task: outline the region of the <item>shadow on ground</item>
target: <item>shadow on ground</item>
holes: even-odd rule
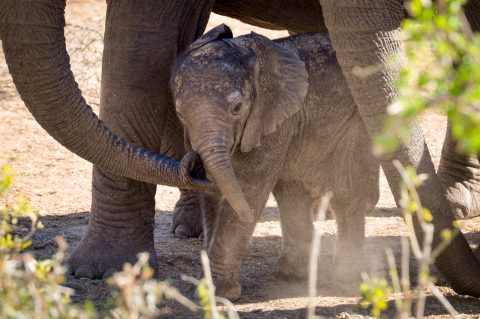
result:
[[[241,279],[243,287],[242,298],[235,304],[242,318],[304,318],[305,314],[307,283],[283,280],[274,276],[275,263],[281,248],[281,238],[278,234],[264,235],[252,238],[244,264]],[[174,238],[169,229],[173,212],[157,211],[156,218],[155,245],[159,263],[159,277],[163,280],[167,280],[189,298],[195,299],[194,292],[195,288],[192,284],[181,280],[181,274],[201,278],[201,268],[199,256],[203,246],[202,240],[196,239],[181,240]],[[318,287],[317,314],[330,318],[344,313],[366,316],[368,312],[357,306],[357,288],[359,283],[352,283],[350,288],[340,287],[328,279],[328,272],[332,267],[331,261],[333,256],[334,235],[330,233],[323,236]],[[35,233],[30,251],[41,259],[51,257],[56,250],[55,237],[63,236],[69,245],[69,253],[79,241],[85,232],[88,222],[88,211],[66,215],[46,216],[40,218],[45,227]],[[392,249],[399,261],[400,241],[398,236],[380,236],[366,238],[365,259],[365,266],[373,276],[388,276],[385,264],[384,251],[388,246]],[[76,279],[68,275],[66,285],[75,289],[75,302],[81,302],[89,298],[101,306],[109,296],[110,289],[102,280]],[[459,296],[455,294],[446,296],[461,313],[480,314],[480,303],[478,299]],[[171,309],[171,315],[162,318],[201,318],[201,314],[193,314],[182,306],[172,301],[166,301],[165,305]],[[449,315],[434,298],[428,297],[427,301],[426,314],[431,315]],[[276,208],[268,207],[258,227],[263,227],[271,222],[278,222],[278,214]],[[398,210],[384,209],[376,209],[371,216],[378,217],[387,217],[398,216]],[[474,245],[480,243],[480,234],[470,233],[465,235]],[[411,278],[415,281],[416,265],[412,262],[410,268]],[[392,303],[386,317],[393,316],[394,311]]]

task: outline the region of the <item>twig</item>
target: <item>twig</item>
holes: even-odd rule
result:
[[[175,300],[193,312],[197,312],[203,309],[182,294],[175,288],[165,285],[163,288],[163,292],[165,296],[169,299]]]
[[[454,229],[454,234],[445,239],[434,249],[432,247],[434,235],[434,225],[428,221],[423,214],[424,210],[421,203],[416,187],[419,187],[416,184],[423,182],[423,176],[417,176],[418,180],[416,181],[411,178],[398,160],[392,162],[399,172],[402,178],[404,186],[402,188],[402,200],[400,204],[406,223],[410,241],[414,255],[419,265],[419,281],[417,289],[416,318],[419,319],[424,317],[425,305],[426,298],[425,291],[429,287],[435,296],[449,312],[453,317],[458,317],[458,314],[453,307],[432,283],[429,273],[429,268],[437,256],[451,241],[454,236],[459,232],[458,227]],[[408,291],[409,287],[408,281],[408,277],[403,278],[404,275],[407,276],[408,268],[408,259],[403,252],[408,250],[408,246],[402,238],[402,269],[406,273],[402,273],[402,279],[404,292]],[[418,239],[415,233],[413,222],[413,213],[408,206],[412,201],[415,205],[416,215],[423,233],[423,243],[422,248],[420,251]]]
[[[231,301],[225,298],[216,296],[216,300],[218,303],[222,303],[227,309],[228,317],[231,319],[239,319],[239,316],[236,310],[235,311],[235,307]]]
[[[215,298],[217,303],[220,303],[224,305],[227,309],[227,313],[229,318],[232,319],[239,319],[239,316],[232,302],[229,300],[225,298],[216,296]],[[201,283],[200,282],[199,280],[193,277],[182,274],[181,276],[181,280],[189,282],[197,286]]]
[[[400,280],[398,274],[398,272],[395,261],[395,258],[391,249],[392,248],[387,248],[386,251],[387,260],[389,267],[389,272],[392,282],[393,288],[395,293],[394,297],[395,303],[397,309],[400,313],[400,318],[405,318],[404,314],[404,310],[402,298],[402,292],[400,284]]]
[[[435,285],[430,282],[429,281],[428,286],[433,294],[440,302],[450,314],[454,319],[459,318],[459,314],[453,307],[450,302],[446,299]]]
[[[402,255],[401,268],[401,281],[402,289],[404,297],[410,289],[409,263],[410,250],[409,245],[408,237],[402,235],[401,240]],[[403,307],[405,315],[408,317],[411,315],[411,302],[408,298],[407,300],[403,300]]]
[[[427,224],[424,229],[425,232],[424,239],[422,257],[419,261],[420,265],[419,274],[419,281],[418,294],[416,308],[416,318],[420,319],[424,317],[425,303],[426,298],[425,294],[425,290],[428,285],[430,278],[428,274],[429,266],[431,262],[430,258],[431,248],[432,250],[433,232],[434,228],[432,224]]]
[[[308,282],[309,292],[309,299],[307,311],[307,318],[312,319],[316,318],[315,311],[316,306],[315,303],[315,299],[317,292],[316,287],[317,283],[318,263],[321,247],[321,234],[320,227],[321,223],[325,220],[326,212],[329,206],[330,201],[333,195],[330,191],[322,197],[314,225],[314,229],[313,240],[311,248],[309,268],[309,278]]]
[[[193,277],[183,274],[181,274],[181,280],[192,283],[193,284],[196,286],[198,286],[200,284],[200,280],[197,279]]]
[[[215,287],[213,283],[210,266],[208,256],[206,252],[205,251],[201,251],[201,262],[203,267],[209,298],[212,318],[215,319],[220,319],[220,315],[219,315],[216,303],[215,292]]]

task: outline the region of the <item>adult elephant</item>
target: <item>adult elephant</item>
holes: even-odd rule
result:
[[[400,52],[399,26],[404,14],[401,0],[310,0],[298,1],[276,0],[164,0],[108,0],[102,80],[101,117],[115,133],[169,158],[180,158],[183,153],[181,128],[175,115],[168,84],[172,62],[181,51],[203,33],[211,11],[230,16],[258,26],[295,32],[314,31],[329,31],[337,56],[370,135],[376,134],[381,128],[387,106],[399,95],[393,83],[401,66],[401,61],[392,62],[391,55]],[[78,154],[100,166],[94,167],[92,212],[87,234],[70,259],[77,276],[99,277],[119,268],[123,262],[133,260],[137,252],[153,249],[154,182],[182,186],[202,183],[191,178],[189,173],[195,160],[189,157],[179,163],[145,152],[117,139],[93,115],[81,96],[70,72],[63,34],[65,0],[3,0],[0,6],[0,32],[8,64],[22,98],[40,123],[58,140]],[[429,177],[419,191],[422,203],[434,213],[435,243],[440,240],[440,231],[451,227],[453,218],[443,187],[436,174],[418,122],[409,124],[414,136],[394,154],[380,160],[397,202],[400,195],[399,189],[400,177],[391,160],[397,158],[402,164],[416,166],[418,173],[427,173]],[[458,293],[480,296],[480,263],[460,234],[437,259],[436,265]],[[477,181],[469,169],[479,163],[476,157],[466,157],[454,152],[454,142],[447,138],[442,159],[442,176],[446,176],[450,186],[463,185],[459,193],[471,195],[472,201],[457,200],[459,192],[450,192],[450,202],[467,211],[478,194],[470,185]],[[467,6],[467,15],[473,28],[477,28],[480,6],[475,0]],[[378,72],[367,77],[356,77],[353,68],[377,65]],[[166,168],[177,172],[166,179],[157,177]],[[185,195],[183,203],[187,204],[195,195]],[[138,182],[114,174],[142,180]],[[187,229],[194,226],[185,223]]]

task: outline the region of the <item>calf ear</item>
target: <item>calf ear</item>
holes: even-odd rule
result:
[[[203,35],[190,45],[188,49],[187,48],[186,53],[196,50],[209,43],[212,42],[223,39],[231,39],[233,36],[231,29],[226,25],[222,24],[212,29]]]
[[[254,54],[254,84],[256,92],[256,96],[244,129],[241,144],[241,151],[247,152],[256,147],[260,146],[261,138],[275,132],[281,123],[295,114],[302,108],[308,89],[308,75],[304,63],[298,56],[294,50],[276,43],[260,35],[252,33],[252,47]]]

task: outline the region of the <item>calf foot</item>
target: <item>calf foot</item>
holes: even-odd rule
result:
[[[134,264],[137,260],[137,254],[144,252],[149,252],[149,264],[155,269],[157,269],[155,252],[153,246],[153,240],[147,240],[144,238],[141,240],[132,240],[132,238],[107,238],[100,234],[88,232],[70,256],[68,261],[70,269],[76,278],[102,279],[110,277],[115,272],[120,271],[125,263],[129,263]]]
[[[277,262],[275,271],[275,275],[283,279],[299,281],[307,280],[308,276],[308,266],[309,262],[308,258],[302,257],[296,257],[288,256],[283,253]]]
[[[215,279],[215,292],[216,296],[222,297],[227,299],[231,301],[237,301],[241,296],[241,286],[239,280],[225,279]]]
[[[338,257],[334,259],[333,268],[331,275],[333,282],[337,287],[348,290],[354,289],[354,290],[358,289],[358,285],[361,281],[362,263],[362,258],[359,254],[352,253],[343,258]]]
[[[345,283],[356,283],[360,282],[361,278],[360,273],[361,273],[360,269],[361,268],[356,265],[351,263],[349,265],[345,264],[336,264],[334,265],[333,276],[334,281],[339,283],[342,285]]]
[[[193,237],[198,238],[201,234],[203,229],[202,224],[200,196],[199,192],[194,190],[180,190],[181,194],[180,198],[176,204],[173,215],[171,230],[175,237],[184,239]]]

